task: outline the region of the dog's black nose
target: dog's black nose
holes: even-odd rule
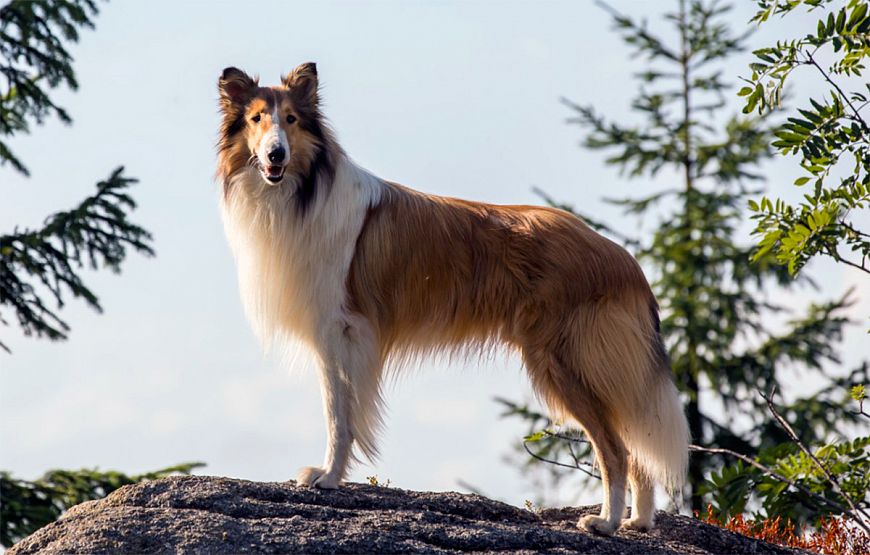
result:
[[[276,147],[276,148],[269,152],[268,157],[269,161],[274,163],[278,163],[283,161],[285,157],[286,152],[284,148],[280,146]]]

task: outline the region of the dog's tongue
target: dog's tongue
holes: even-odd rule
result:
[[[277,166],[273,165],[268,167],[268,172],[269,176],[273,177],[277,177],[281,175],[283,170],[282,166]]]

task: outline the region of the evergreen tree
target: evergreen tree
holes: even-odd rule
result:
[[[752,246],[738,242],[743,208],[760,179],[759,164],[771,156],[769,122],[763,117],[722,116],[727,107],[723,95],[731,86],[722,79],[721,61],[743,49],[745,37],[735,36],[723,21],[729,7],[701,0],[679,0],[676,11],[664,15],[676,38],[674,45],[637,21],[606,6],[623,41],[634,50],[631,58],[644,60],[647,69],[636,75],[641,87],[630,107],[644,119],[640,125],[623,124],[601,115],[594,108],[565,101],[575,115],[570,121],[585,130],[584,147],[609,153],[606,162],[617,167],[627,179],[654,178],[663,170],[673,172],[680,184],[640,197],[609,201],[624,207],[626,213],[650,221],[661,211],[655,231],[640,238],[628,237],[586,217],[586,221],[626,243],[645,266],[662,308],[662,326],[677,383],[683,393],[693,442],[701,447],[724,448],[751,456],[760,449],[789,439],[772,421],[761,394],[776,388],[796,396],[783,410],[805,442],[816,442],[856,419],[843,405],[845,382],[866,380],[866,367],[845,378],[828,378],[823,365],[839,362],[835,346],[847,321],[843,314],[846,298],[808,307],[801,315],[793,314],[783,330],[771,330],[770,316],[788,309],[775,301],[776,290],[795,286],[787,271],[765,255],[751,263]],[[692,508],[699,511],[704,505],[701,489],[707,474],[724,463],[723,454],[696,452],[691,456],[688,481]],[[551,459],[564,455],[576,441],[567,442],[551,432],[540,432],[526,438],[533,455]],[[795,370],[830,383],[811,397],[786,385]],[[508,402],[508,414],[520,416],[534,426],[540,424],[540,415]],[[551,204],[568,209],[572,207],[549,200]],[[567,454],[577,461],[577,450]]]
[[[118,272],[129,248],[148,255],[153,254],[149,232],[128,220],[128,214],[136,205],[126,191],[136,180],[125,176],[122,168],[116,168],[105,181],[98,182],[97,192],[71,210],[51,215],[40,229],[14,229],[10,234],[0,235],[0,308],[12,311],[26,334],[57,340],[66,339],[69,327],[56,312],[63,306],[64,293],[80,298],[97,310],[101,309],[98,298],[81,279],[80,270],[86,263],[95,269],[102,266]],[[0,9],[0,165],[7,165],[20,174],[29,175],[26,165],[14,153],[6,140],[16,134],[29,132],[31,123],[42,123],[47,117],[55,116],[65,123],[71,123],[70,115],[50,98],[49,91],[61,86],[77,89],[77,83],[65,42],[77,42],[81,28],[92,28],[97,9],[94,0],[13,0]],[[8,325],[4,310],[0,310],[0,322]],[[49,306],[47,298],[56,301],[57,308]],[[0,348],[9,350],[1,341]]]
[[[65,339],[69,328],[57,313],[65,293],[81,298],[95,309],[100,310],[98,298],[82,281],[79,270],[87,263],[94,268],[104,266],[118,272],[129,248],[148,255],[153,254],[150,233],[128,220],[128,214],[136,205],[126,191],[136,180],[125,176],[122,168],[116,168],[106,180],[97,183],[97,191],[70,210],[50,215],[41,229],[16,229],[0,238],[0,309],[12,310],[25,334],[57,340]],[[27,177],[29,168],[13,152],[7,140],[16,134],[29,132],[31,123],[40,123],[52,116],[71,124],[70,115],[50,98],[49,91],[61,86],[77,89],[71,58],[64,42],[77,42],[81,28],[92,28],[97,9],[94,0],[14,0],[0,8],[0,163]],[[179,473],[188,474],[203,463],[186,463],[153,472],[129,476],[119,472],[53,470],[36,481],[15,480],[8,472],[0,471],[0,545],[7,547],[57,518],[68,508],[83,501],[103,497],[123,485]],[[47,306],[45,296],[55,299],[58,309]],[[0,322],[7,323],[0,310]],[[0,349],[9,349],[0,341]]]

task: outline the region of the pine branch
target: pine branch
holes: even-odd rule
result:
[[[64,293],[80,298],[97,311],[102,310],[96,295],[85,285],[80,274],[85,265],[95,269],[104,266],[118,272],[129,248],[147,256],[154,255],[149,232],[128,220],[129,212],[135,208],[135,202],[125,191],[137,180],[123,176],[123,168],[118,168],[104,181],[97,184],[97,193],[83,200],[75,209],[51,215],[42,229],[17,231],[0,237],[0,306],[9,306],[14,311],[25,334],[57,340],[66,339],[69,327],[54,310],[47,305],[40,287],[45,288],[57,304],[58,309],[63,307]],[[0,347],[8,351],[8,347],[0,341]],[[0,323],[8,324],[1,314]]]
[[[664,45],[663,41],[649,32],[644,24],[635,23],[632,19],[618,11],[602,0],[596,0],[595,4],[612,16],[615,27],[623,33],[623,40],[629,44],[636,46],[639,52],[647,52],[651,57],[661,56],[670,60],[674,61],[678,60],[678,55]]]
[[[0,89],[0,135],[11,136],[16,133],[28,133],[27,119],[31,118],[40,124],[48,114],[53,114],[66,124],[71,121],[69,115],[52,101],[46,90],[65,85],[74,91],[77,87],[71,56],[62,41],[77,42],[79,27],[93,28],[92,19],[98,12],[95,0],[12,0],[0,8],[0,74],[5,80],[6,90]],[[12,152],[7,143],[0,141],[0,165],[8,164],[22,175],[29,175],[27,168]]]

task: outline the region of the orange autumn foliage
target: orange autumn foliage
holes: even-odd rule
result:
[[[790,519],[783,520],[779,517],[756,520],[744,518],[742,514],[730,517],[727,521],[723,521],[714,514],[712,505],[708,505],[706,515],[701,515],[696,511],[695,516],[703,522],[753,538],[784,546],[804,549],[826,555],[870,555],[870,535],[866,531],[851,524],[843,517],[821,518],[816,529],[808,530],[805,526],[799,527]]]

